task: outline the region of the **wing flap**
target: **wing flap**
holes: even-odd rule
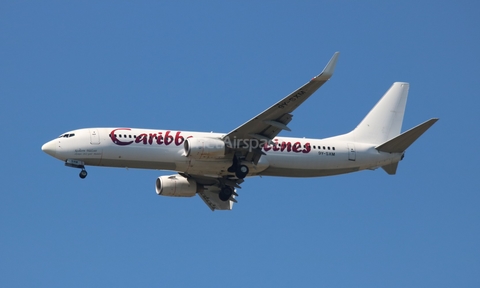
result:
[[[219,188],[213,186],[209,187],[209,188],[197,193],[200,197],[205,203],[212,211],[219,210],[232,210],[235,199],[227,201],[224,201],[220,200],[218,196]]]

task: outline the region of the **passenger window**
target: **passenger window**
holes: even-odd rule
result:
[[[335,147],[332,147],[332,150],[335,150]]]
[[[323,147],[324,151],[326,149],[324,145]]]
[[[316,149],[316,146],[314,144],[313,149]]]
[[[328,147],[327,147],[329,151],[330,149],[329,145]]]
[[[129,135],[129,138],[132,138],[132,135]]]
[[[119,138],[122,138],[122,136],[123,135],[119,134]]]

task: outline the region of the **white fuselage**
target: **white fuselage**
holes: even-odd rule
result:
[[[233,174],[226,170],[232,165],[231,159],[222,158],[197,160],[186,156],[184,146],[184,140],[190,137],[211,138],[221,139],[225,134],[182,131],[160,130],[129,128],[91,128],[71,131],[45,144],[42,148],[45,152],[60,160],[74,159],[82,161],[87,165],[95,166],[141,168],[146,169],[169,170],[212,177],[220,177]],[[373,169],[399,161],[402,153],[386,153],[377,151],[374,144],[355,142],[346,134],[323,139],[276,137],[272,141],[276,144],[264,145],[261,150],[265,153],[257,164],[243,163],[249,167],[249,176],[261,175],[295,177],[307,177],[326,176],[347,173],[367,169]]]
[[[179,174],[159,176],[154,183],[157,195],[181,197],[191,197],[198,194],[211,210],[231,210],[238,194],[236,190],[246,177],[258,175],[292,177],[312,177],[336,175],[381,167],[390,175],[394,175],[406,149],[421,135],[439,119],[433,118],[403,133],[401,129],[409,87],[407,82],[395,82],[357,127],[348,133],[323,139],[277,137],[281,131],[292,131],[288,126],[292,119],[292,113],[303,103],[333,75],[339,53],[336,52],[321,73],[302,86],[254,117],[228,133],[212,133],[131,128],[90,128],[71,131],[43,145],[42,150],[48,154],[65,162],[66,166],[82,169],[78,176],[83,179],[88,175],[84,165],[111,167],[122,167],[177,171]]]

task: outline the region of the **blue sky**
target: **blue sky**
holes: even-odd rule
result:
[[[479,4],[473,1],[402,1],[394,4],[383,1],[306,1],[294,4],[290,1],[179,1],[173,4],[156,1],[49,2],[2,1],[0,5],[0,105],[2,164],[0,168],[0,286],[5,287],[133,287],[244,287],[248,286],[293,287],[480,287],[480,216],[478,132],[479,115],[478,84],[480,73]],[[323,138],[352,130],[394,81],[405,81],[411,84],[403,130],[436,116],[441,119],[409,149],[395,177],[378,170],[332,177],[305,179],[264,177],[247,179],[233,211],[212,213],[199,198],[177,199],[156,196],[154,189],[155,178],[172,172],[88,167],[89,177],[80,181],[77,170],[66,167],[40,150],[42,144],[69,130],[87,127],[132,127],[227,132],[262,111],[319,73],[335,51],[341,52],[334,77],[296,111],[287,136]]]

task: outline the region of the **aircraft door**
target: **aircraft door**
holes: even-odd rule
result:
[[[100,139],[99,134],[97,129],[89,129],[90,133],[90,143],[93,145],[99,145],[100,143]]]
[[[353,161],[357,160],[356,159],[356,154],[355,147],[354,143],[347,143],[348,149],[348,160]]]

